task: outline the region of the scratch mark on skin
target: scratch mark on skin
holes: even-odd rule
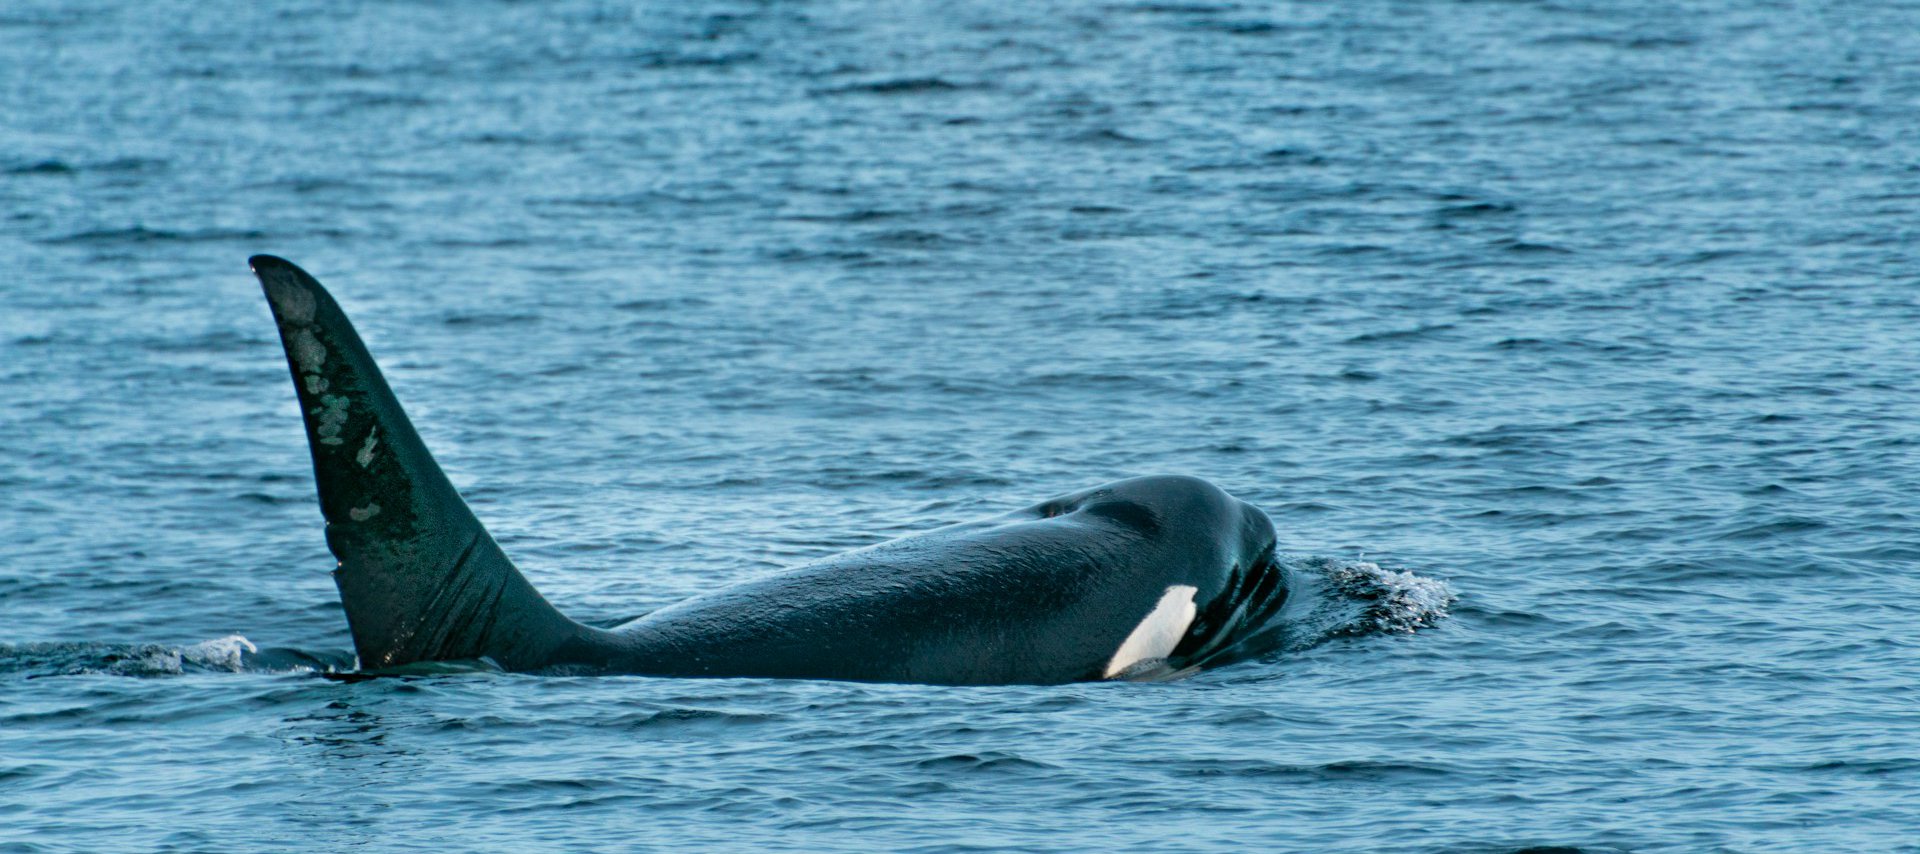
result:
[[[321,372],[328,355],[327,350],[314,335],[311,329],[303,328],[293,337],[292,346],[293,355],[302,372],[316,374]]]
[[[321,443],[329,445],[339,445],[345,442],[337,436],[348,419],[348,409],[350,398],[344,395],[323,395],[320,400],[321,405],[311,413],[318,419],[314,429]]]
[[[354,521],[359,522],[365,521],[379,514],[382,508],[377,502],[370,502],[368,506],[364,508],[349,508],[349,517]]]
[[[356,455],[356,462],[363,468],[369,467],[378,441],[377,434],[377,424],[369,434],[363,446]]]
[[[268,295],[281,316],[291,322],[304,324],[313,322],[317,307],[317,301],[311,292],[304,288],[284,280],[284,274],[275,272],[266,282]]]

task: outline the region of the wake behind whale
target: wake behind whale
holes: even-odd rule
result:
[[[268,255],[249,262],[269,298],[300,403],[338,585],[361,666],[383,670],[430,662],[479,659],[511,671],[801,678],[952,684],[1050,683],[1177,674],[1244,656],[1290,598],[1288,565],[1276,557],[1273,524],[1263,512],[1194,477],[1139,477],[1062,495],[1008,513],[882,543],[680,602],[611,629],[570,620],[536,591],[476,519],[432,458],[340,307],[317,281],[295,265]]]

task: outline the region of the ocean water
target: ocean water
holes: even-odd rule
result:
[[[1772,2],[921,3],[293,2],[271,4],[10,0],[0,10],[0,766],[0,851],[457,850],[1920,851],[1920,572],[1920,275],[1920,6],[1908,3]],[[826,555],[1128,475],[1195,473],[1266,509],[1301,584],[1279,652],[1171,682],[965,688],[794,681],[531,677],[474,670],[355,681],[292,392],[247,255],[280,253],[313,271],[349,310],[441,464],[537,586],[575,617],[613,620]]]

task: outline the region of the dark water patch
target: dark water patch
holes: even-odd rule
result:
[[[1513,843],[1505,843],[1489,844],[1480,848],[1447,848],[1449,852],[1483,851],[1487,854],[1631,854],[1631,850],[1609,846]]]
[[[1041,388],[1075,388],[1108,387],[1144,390],[1164,388],[1166,384],[1165,378],[1137,374],[1090,371],[1051,371],[1028,376],[1021,381],[1020,385]]]
[[[1777,771],[1832,775],[1858,776],[1872,778],[1920,775],[1920,759],[1909,757],[1873,760],[1846,760],[1840,759],[1828,760],[1801,766],[1785,766],[1772,769]]]
[[[1564,342],[1554,341],[1547,341],[1535,338],[1507,338],[1499,341],[1494,344],[1495,349],[1508,350],[1548,350],[1557,349],[1563,346]]]
[[[1270,512],[1278,514],[1295,513],[1319,513],[1334,512],[1344,509],[1338,506],[1315,501],[1294,501],[1271,505]]]
[[[788,264],[804,264],[822,262],[863,266],[885,263],[871,253],[857,250],[835,249],[817,249],[793,247],[764,250],[764,254],[772,261]]]
[[[142,225],[124,228],[84,230],[41,240],[49,245],[96,245],[103,246],[163,243],[185,243],[259,241],[267,239],[267,232],[255,230],[218,229],[178,230],[152,229]]]
[[[1508,506],[1542,503],[1565,502],[1570,503],[1589,502],[1603,499],[1599,496],[1584,490],[1552,484],[1533,483],[1499,487],[1473,493],[1479,499]]]
[[[559,810],[564,812],[591,815],[598,812],[622,808],[634,811],[649,803],[650,799],[636,795],[605,795],[607,796],[570,798],[556,803],[541,803],[503,807],[499,811],[502,815],[523,816],[533,816]],[[690,810],[711,810],[722,804],[714,799],[689,799],[672,803],[675,812],[684,813]]]
[[[1514,214],[1519,210],[1518,206],[1510,202],[1497,202],[1479,201],[1468,203],[1443,206],[1436,211],[1436,215],[1443,219],[1453,220],[1462,219],[1477,219],[1491,217],[1499,217]]]
[[[1544,447],[1550,443],[1554,435],[1570,432],[1572,428],[1565,425],[1542,425],[1504,424],[1464,434],[1443,437],[1442,441],[1448,445],[1459,447],[1513,450]]]
[[[1126,148],[1142,147],[1152,145],[1151,141],[1110,128],[1104,128],[1084,132],[1070,136],[1069,141],[1082,144],[1098,146],[1112,146]]]
[[[9,167],[5,170],[5,174],[14,175],[70,175],[80,170],[61,160],[48,159],[21,165]]]
[[[1385,255],[1393,252],[1387,246],[1373,244],[1344,244],[1340,245],[1322,247],[1314,251],[1316,255],[1332,258],[1350,258],[1364,256]]]
[[[1829,528],[1829,523],[1821,519],[1797,516],[1777,517],[1757,524],[1739,526],[1734,529],[1713,535],[1713,539],[1725,541],[1763,541],[1779,539],[1798,539],[1803,535]]]
[[[632,55],[628,60],[639,67],[657,70],[700,69],[723,69],[752,64],[761,60],[763,55],[756,51],[721,52],[707,53],[672,50],[647,50]]]
[[[1287,28],[1269,21],[1253,19],[1238,19],[1234,20],[1198,20],[1187,22],[1185,26],[1194,30],[1215,32],[1236,36],[1266,36],[1285,31]]]
[[[1437,778],[1452,775],[1447,768],[1428,764],[1354,760],[1312,764],[1292,764],[1258,760],[1183,760],[1167,763],[1166,773],[1176,776],[1200,778],[1275,778],[1305,782],[1334,780],[1384,782],[1421,778]]]
[[[0,768],[0,789],[17,785],[38,778],[46,777],[52,772],[56,770],[54,766],[46,764],[30,763],[10,764]]]
[[[1236,11],[1242,7],[1237,4],[1170,3],[1147,2],[1135,4],[1118,4],[1107,7],[1112,11],[1148,15],[1210,15]]]
[[[986,202],[962,202],[942,205],[936,211],[937,215],[948,218],[959,219],[991,219],[1007,212],[1007,206],[998,203]]]
[[[790,214],[781,218],[793,221],[844,224],[856,224],[901,218],[907,215],[906,211],[870,208],[861,208],[838,213],[820,214]]]
[[[1271,164],[1309,166],[1324,166],[1330,161],[1324,156],[1307,149],[1287,147],[1270,149],[1262,153],[1261,157],[1263,161]]]
[[[1690,266],[1712,264],[1723,261],[1751,257],[1759,253],[1743,250],[1708,250],[1689,253],[1677,258],[1661,259],[1660,263],[1664,263],[1675,266]]]
[[[1554,353],[1571,354],[1588,358],[1602,356],[1615,359],[1627,354],[1635,353],[1638,348],[1618,342],[1596,341],[1584,338],[1566,338],[1546,339],[1521,337],[1501,339],[1492,344],[1494,349],[1524,353]]]
[[[1620,568],[1619,579],[1653,584],[1681,584],[1753,577],[1755,570],[1752,562],[1734,558],[1717,560],[1665,560],[1649,562],[1632,562]]]
[[[1914,544],[1898,544],[1876,545],[1865,548],[1840,551],[1832,553],[1834,557],[1842,560],[1864,562],[1881,565],[1901,565],[1920,561],[1920,543]],[[1912,526],[1904,524],[1899,526],[1890,526],[1886,529],[1887,533],[1910,530]]]
[[[496,715],[482,715],[473,717],[450,718],[438,721],[431,725],[431,729],[438,732],[461,733],[499,733],[508,731],[536,729],[534,725],[526,721],[518,721]]]
[[[1468,599],[1449,604],[1450,615],[1464,622],[1480,626],[1520,631],[1532,631],[1555,624],[1556,620],[1549,615],[1531,611],[1495,607],[1486,603]]]
[[[672,734],[704,732],[719,732],[736,728],[768,724],[782,720],[783,716],[768,713],[687,708],[673,708],[621,716],[603,724],[628,730]]]
[[[1049,764],[1002,752],[989,752],[982,754],[958,754],[926,759],[915,762],[913,766],[916,770],[945,774],[1013,774],[1052,769]]]
[[[1559,246],[1514,239],[1493,241],[1492,247],[1506,253],[1525,255],[1552,256],[1573,255],[1573,251]]]
[[[329,93],[325,99],[331,103],[331,109],[326,112],[330,115],[339,116],[361,111],[397,110],[410,111],[430,106],[434,103],[432,99],[409,91],[387,91],[367,90]]]
[[[621,785],[618,781],[597,779],[551,778],[536,778],[534,779],[502,781],[489,786],[489,794],[509,798],[532,794],[538,795],[556,793],[600,791]]]
[[[262,505],[274,505],[310,503],[314,501],[313,497],[304,492],[297,494],[275,495],[259,492],[244,492],[234,496],[235,500],[246,503]]]
[[[544,320],[541,315],[525,313],[459,312],[447,315],[441,320],[444,325],[452,327],[493,328],[536,325]]]
[[[652,298],[624,301],[613,306],[614,310],[641,313],[650,313],[705,308],[712,304],[710,300],[702,297],[676,297],[674,298]]]
[[[485,146],[504,146],[537,150],[557,146],[571,146],[581,141],[578,136],[570,134],[555,136],[535,136],[523,133],[488,131],[461,137],[461,142]]]
[[[817,94],[833,95],[852,94],[887,95],[891,96],[947,93],[982,88],[979,84],[960,85],[938,77],[914,77],[910,78],[897,78],[852,84],[834,88],[817,90]]]
[[[1357,334],[1346,339],[1344,343],[1351,345],[1366,345],[1417,340],[1455,329],[1455,324],[1432,324],[1417,327],[1387,330]]]
[[[863,393],[896,393],[906,390],[906,385],[889,379],[883,379],[870,370],[861,369],[820,372],[809,375],[805,380],[807,384],[834,391],[842,391]]]
[[[963,240],[944,233],[915,229],[897,229],[865,233],[859,237],[861,242],[876,246],[899,249],[930,250],[951,248],[965,245],[971,241]]]
[[[136,157],[121,157],[90,164],[85,167],[87,171],[107,173],[151,173],[165,171],[172,165],[168,159]]]

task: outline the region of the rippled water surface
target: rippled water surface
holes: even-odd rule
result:
[[[1916,648],[1920,197],[1920,7],[1891,3],[1396,2],[1307,3],[216,3],[12,0],[0,8],[0,664],[0,850],[1023,850],[1910,851],[1920,803],[1920,648]],[[1128,475],[1199,474],[1269,511],[1304,587],[1294,640],[1278,653],[1172,682],[964,689],[790,681],[532,677],[473,671],[352,682],[318,675],[353,666],[286,368],[246,256],[289,256],[333,287],[457,486],[546,595],[581,619],[614,620],[810,559]]]

